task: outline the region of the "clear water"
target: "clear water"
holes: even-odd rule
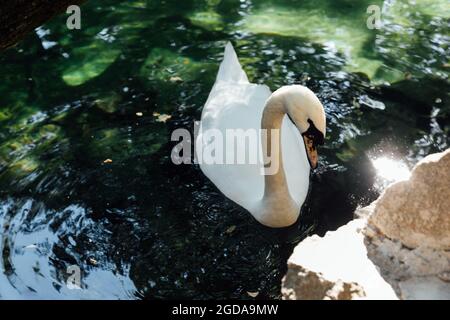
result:
[[[65,14],[56,18],[30,35],[16,47],[0,53],[0,213],[0,298],[118,298],[122,299],[157,298],[249,298],[257,292],[257,298],[280,298],[280,280],[286,269],[286,261],[294,246],[307,235],[332,230],[350,220],[355,207],[370,203],[388,182],[407,176],[409,169],[426,154],[446,149],[449,145],[449,5],[447,0],[401,0],[379,1],[321,0],[289,1],[285,0],[131,1],[106,0],[99,2],[90,1],[82,7],[82,30],[67,31]],[[192,122],[198,118],[213,83],[226,41],[232,41],[252,82],[268,84],[272,90],[284,84],[300,83],[308,86],[316,92],[326,108],[328,125],[326,145],[320,150],[322,164],[312,178],[312,188],[299,223],[285,230],[271,230],[260,225],[245,211],[221,195],[196,166],[174,166],[170,160],[170,132],[179,127],[192,128]],[[381,30],[369,30],[366,26],[367,6],[377,4],[383,7]],[[82,290],[67,288],[69,266],[79,266]]]

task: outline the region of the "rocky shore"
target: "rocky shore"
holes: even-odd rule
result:
[[[386,188],[377,200],[369,206],[356,211],[354,220],[335,231],[327,233],[324,237],[312,236],[299,243],[288,261],[288,271],[282,281],[282,295],[285,300],[309,299],[450,299],[450,148],[444,152],[427,156],[414,167],[409,180],[395,183]]]

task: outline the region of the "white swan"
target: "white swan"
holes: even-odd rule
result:
[[[271,151],[281,153],[278,163],[278,171],[274,174],[268,174],[263,162],[242,164],[200,163],[201,170],[218,188],[224,195],[246,209],[262,224],[271,227],[286,227],[296,222],[309,188],[310,167],[316,168],[318,159],[316,146],[323,143],[326,124],[324,108],[314,93],[306,87],[299,85],[284,86],[272,93],[267,86],[249,83],[248,79],[240,64],[232,45],[228,42],[216,80],[203,109],[199,131],[196,140],[196,156],[201,159],[203,150],[209,149],[214,141],[207,134],[208,130],[222,133],[225,138],[227,129],[269,129],[281,129],[280,137],[276,138],[258,139],[259,147],[267,147],[267,154],[271,156]],[[249,144],[237,145],[235,151],[249,151],[241,148],[249,148]],[[269,160],[268,156],[261,156],[264,161]]]

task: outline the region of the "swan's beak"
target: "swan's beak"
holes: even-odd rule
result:
[[[318,163],[318,155],[317,150],[312,139],[305,135],[303,135],[303,137],[305,145],[307,155],[311,168],[314,169],[317,167]]]

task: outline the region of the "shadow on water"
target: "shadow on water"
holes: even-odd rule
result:
[[[313,9],[310,1],[215,1],[167,1],[160,8],[150,1],[125,2],[109,0],[100,5],[86,4],[83,8],[83,29],[71,32],[66,30],[64,17],[56,18],[14,48],[0,54],[2,80],[0,84],[0,298],[118,298],[122,299],[195,298],[252,298],[279,298],[281,279],[286,269],[286,261],[295,245],[308,234],[323,234],[349,221],[356,207],[368,204],[378,196],[380,189],[375,187],[377,176],[372,160],[379,156],[396,157],[410,167],[426,154],[446,149],[449,143],[448,50],[448,17],[436,15],[432,19],[429,10],[439,11],[440,1],[435,1],[437,7],[417,7],[415,14],[403,11],[402,1],[391,1],[385,26],[374,35],[366,30],[354,35],[351,26],[363,18],[366,6],[355,6],[349,1],[321,1]],[[275,230],[261,226],[245,211],[224,197],[203,175],[196,165],[173,165],[170,159],[171,148],[170,133],[180,127],[192,130],[213,83],[224,46],[228,40],[232,41],[251,81],[268,84],[272,90],[286,84],[301,83],[315,91],[326,108],[328,129],[325,146],[321,150],[321,165],[312,177],[310,194],[299,221],[290,228]],[[80,267],[82,291],[67,288],[70,266]],[[298,30],[291,27],[291,12],[324,23],[313,26],[301,23]],[[343,27],[334,47],[330,43],[333,22]],[[274,21],[274,29],[269,30],[257,21]],[[408,16],[415,24],[398,17]]]

